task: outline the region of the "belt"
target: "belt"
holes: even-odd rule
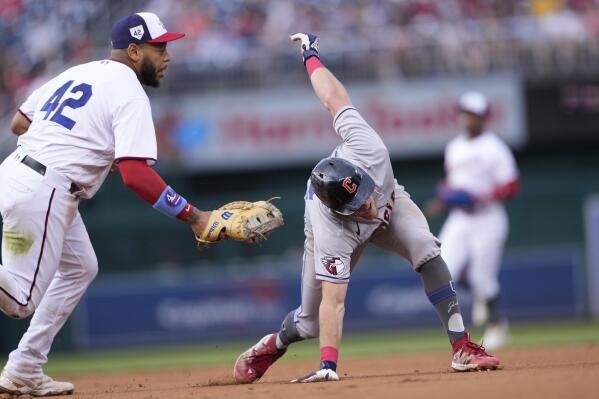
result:
[[[47,167],[30,156],[26,155],[21,161],[22,163],[38,173],[43,176],[45,176]],[[70,186],[69,193],[73,194],[82,190],[77,184],[72,182]]]

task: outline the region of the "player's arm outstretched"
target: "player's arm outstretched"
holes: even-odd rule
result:
[[[318,37],[308,33],[297,33],[289,37],[293,41],[297,41],[301,43],[301,51],[305,66],[315,93],[319,98],[325,107],[329,110],[333,117],[343,108],[352,105],[350,98],[343,84],[333,75],[331,71],[324,66],[320,60],[317,47],[318,45]]]
[[[189,224],[194,233],[198,236],[201,236],[207,225],[210,216],[210,212],[200,211],[189,203],[169,186],[164,181],[157,172],[147,164],[146,160],[134,159],[123,159],[118,162],[118,166],[124,184],[142,199],[149,203],[157,210],[171,217],[175,217]]]
[[[260,201],[256,202],[240,201],[231,202],[216,210],[206,212],[196,208],[164,182],[158,173],[148,165],[146,159],[137,159],[125,158],[119,160],[118,167],[125,185],[141,198],[153,206],[153,208],[169,216],[183,221],[189,224],[196,237],[197,241],[204,245],[228,238],[250,243],[258,243],[264,240],[275,229],[283,225],[283,216],[279,209],[268,201]]]
[[[15,114],[11,122],[10,126],[11,132],[18,136],[19,136],[25,133],[28,129],[32,121],[19,110]]]

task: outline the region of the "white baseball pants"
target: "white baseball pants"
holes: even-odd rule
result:
[[[504,207],[498,204],[493,204],[481,210],[470,214],[461,210],[453,210],[443,226],[439,237],[442,243],[441,252],[454,280],[458,281],[464,272],[464,268],[469,265],[466,276],[469,282],[474,296],[479,299],[488,300],[498,295],[500,289],[498,277],[504,244],[508,233],[508,219]]]
[[[12,352],[5,367],[8,372],[18,378],[36,381],[43,377],[42,365],[46,363],[49,350],[56,335],[97,273],[97,260],[87,232],[77,208],[79,200],[69,192],[71,181],[47,168],[45,177],[20,162],[25,155],[18,149],[0,165],[0,211],[3,221],[2,257],[4,263],[0,267],[0,309],[10,317],[21,319],[29,316],[35,311],[28,330],[22,338],[17,349]]]

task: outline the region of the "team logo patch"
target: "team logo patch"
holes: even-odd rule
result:
[[[137,39],[137,40],[141,40],[145,32],[142,24],[129,29],[130,31],[131,36]]]
[[[345,266],[342,260],[338,257],[329,256],[325,256],[320,258],[321,262],[327,271],[332,275],[339,275],[343,273]]]
[[[355,193],[357,189],[357,185],[354,183],[352,183],[352,181],[350,177],[348,177],[343,180],[342,185],[347,191],[351,194]]]
[[[172,190],[168,190],[166,193],[166,201],[168,205],[172,207],[176,207],[179,203],[181,201],[181,197],[177,193]]]

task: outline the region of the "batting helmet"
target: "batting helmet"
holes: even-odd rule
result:
[[[350,215],[357,211],[368,199],[374,190],[375,185],[373,179],[361,168],[344,159],[333,157],[322,159],[316,166],[311,173],[311,184],[314,191],[317,196],[324,204],[335,212],[344,215]]]

